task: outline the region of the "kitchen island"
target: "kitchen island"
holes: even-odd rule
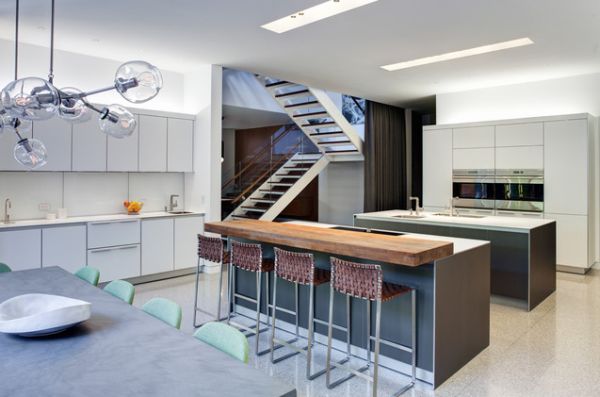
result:
[[[417,377],[437,387],[489,345],[490,285],[490,246],[488,242],[454,238],[388,232],[375,230],[367,233],[338,226],[303,222],[280,223],[248,220],[207,223],[204,230],[234,239],[262,243],[264,256],[273,258],[273,246],[289,250],[313,253],[317,267],[329,270],[329,257],[334,256],[351,261],[382,264],[385,281],[409,286],[417,290]],[[393,342],[410,346],[410,299],[406,296],[384,304],[382,308],[382,337]],[[365,358],[366,336],[366,301],[354,299],[351,311],[353,353]],[[382,364],[408,374],[410,355],[382,345]],[[255,297],[255,277],[251,274],[236,269],[236,292]],[[318,287],[316,291],[315,317],[326,321],[328,314],[329,287]],[[293,308],[293,285],[281,282],[278,286],[278,306]],[[300,287],[300,326],[307,329],[308,288]],[[345,305],[340,304],[334,315],[334,323],[343,325],[345,321]],[[323,343],[326,339],[326,327],[316,324],[316,341]],[[278,318],[292,325],[293,317],[282,314]],[[345,335],[334,331],[334,337],[340,344]],[[242,307],[245,302],[236,302]],[[261,311],[266,314],[266,305]]]
[[[465,215],[453,216],[423,212],[417,215],[403,209],[370,213],[358,214],[354,215],[354,225],[359,227],[384,229],[405,232],[485,240],[491,241],[491,294],[518,299],[523,302],[529,311],[534,308],[555,291],[556,287],[556,221],[538,218],[482,216]]]

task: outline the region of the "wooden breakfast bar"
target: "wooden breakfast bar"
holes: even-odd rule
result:
[[[313,252],[317,268],[329,269],[331,256],[356,262],[381,264],[385,281],[408,286],[417,290],[417,378],[437,387],[489,345],[490,263],[490,245],[486,241],[413,234],[303,222],[280,223],[252,220],[236,220],[206,223],[205,230],[235,240],[262,243],[264,258],[273,258],[273,247],[302,252]],[[410,346],[410,300],[403,297],[384,304],[382,308],[382,337],[398,344]],[[364,357],[366,350],[366,301],[354,299],[351,308],[351,321],[353,354]],[[382,365],[406,373],[410,367],[410,354],[381,345]],[[256,282],[254,276],[243,271],[236,270],[236,292],[250,296],[256,296]],[[327,321],[328,313],[329,286],[316,288],[315,317]],[[281,282],[278,286],[277,306],[293,307],[293,285]],[[307,329],[308,289],[300,287],[300,326]],[[334,311],[334,323],[340,325],[345,323],[346,310],[340,299],[340,308]],[[317,342],[325,342],[327,327],[316,324]],[[293,317],[283,313],[277,319],[293,324]],[[344,334],[334,330],[334,339],[343,340]],[[241,307],[245,302],[235,302]],[[266,314],[266,304],[261,311]]]

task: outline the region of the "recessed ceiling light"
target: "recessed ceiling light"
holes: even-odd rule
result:
[[[379,0],[330,0],[311,7],[294,13],[274,21],[268,23],[261,26],[263,28],[278,33],[283,33],[335,15],[370,4]]]
[[[529,38],[520,38],[513,40],[507,41],[463,50],[427,57],[417,59],[393,64],[381,66],[384,69],[388,71],[394,71],[418,66],[445,61],[493,52],[512,48],[530,45],[535,43]]]

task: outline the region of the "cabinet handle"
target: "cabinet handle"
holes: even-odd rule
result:
[[[124,246],[112,247],[96,249],[89,250],[90,253],[98,253],[112,251],[119,250],[123,250],[136,248],[139,246],[137,245],[130,245],[128,246]]]
[[[138,220],[124,220],[120,221],[110,221],[94,222],[90,222],[90,225],[93,226],[98,226],[105,225],[116,224],[131,223],[138,222]]]

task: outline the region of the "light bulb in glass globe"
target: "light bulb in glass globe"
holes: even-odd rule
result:
[[[113,137],[121,139],[131,135],[135,130],[137,123],[134,115],[125,108],[119,105],[113,104],[103,109],[99,121],[100,129],[105,133]]]
[[[47,152],[46,148],[42,142],[36,139],[23,138],[25,139],[20,139],[14,148],[14,157],[17,162],[26,167],[32,170],[37,169],[43,166],[47,163]]]
[[[60,90],[60,103],[58,109],[58,115],[63,119],[72,122],[83,122],[89,120],[91,116],[90,112],[84,101],[80,97],[74,98],[70,97],[70,95],[77,95],[82,94],[82,91],[78,89],[70,87],[67,87]]]
[[[51,118],[56,112],[59,102],[59,94],[55,87],[47,81],[43,79],[34,77],[30,77],[12,81],[1,91],[1,99],[2,105],[7,113],[12,116],[28,120],[45,120]]]
[[[28,132],[32,130],[32,122],[28,120],[20,119],[13,117],[9,115],[2,109],[0,109],[0,134],[3,132],[14,132],[16,129],[20,132]]]
[[[118,69],[115,76],[115,86],[118,92],[127,100],[133,103],[143,103],[155,97],[159,92],[163,84],[162,75],[158,68],[145,61],[131,61],[121,65]]]

